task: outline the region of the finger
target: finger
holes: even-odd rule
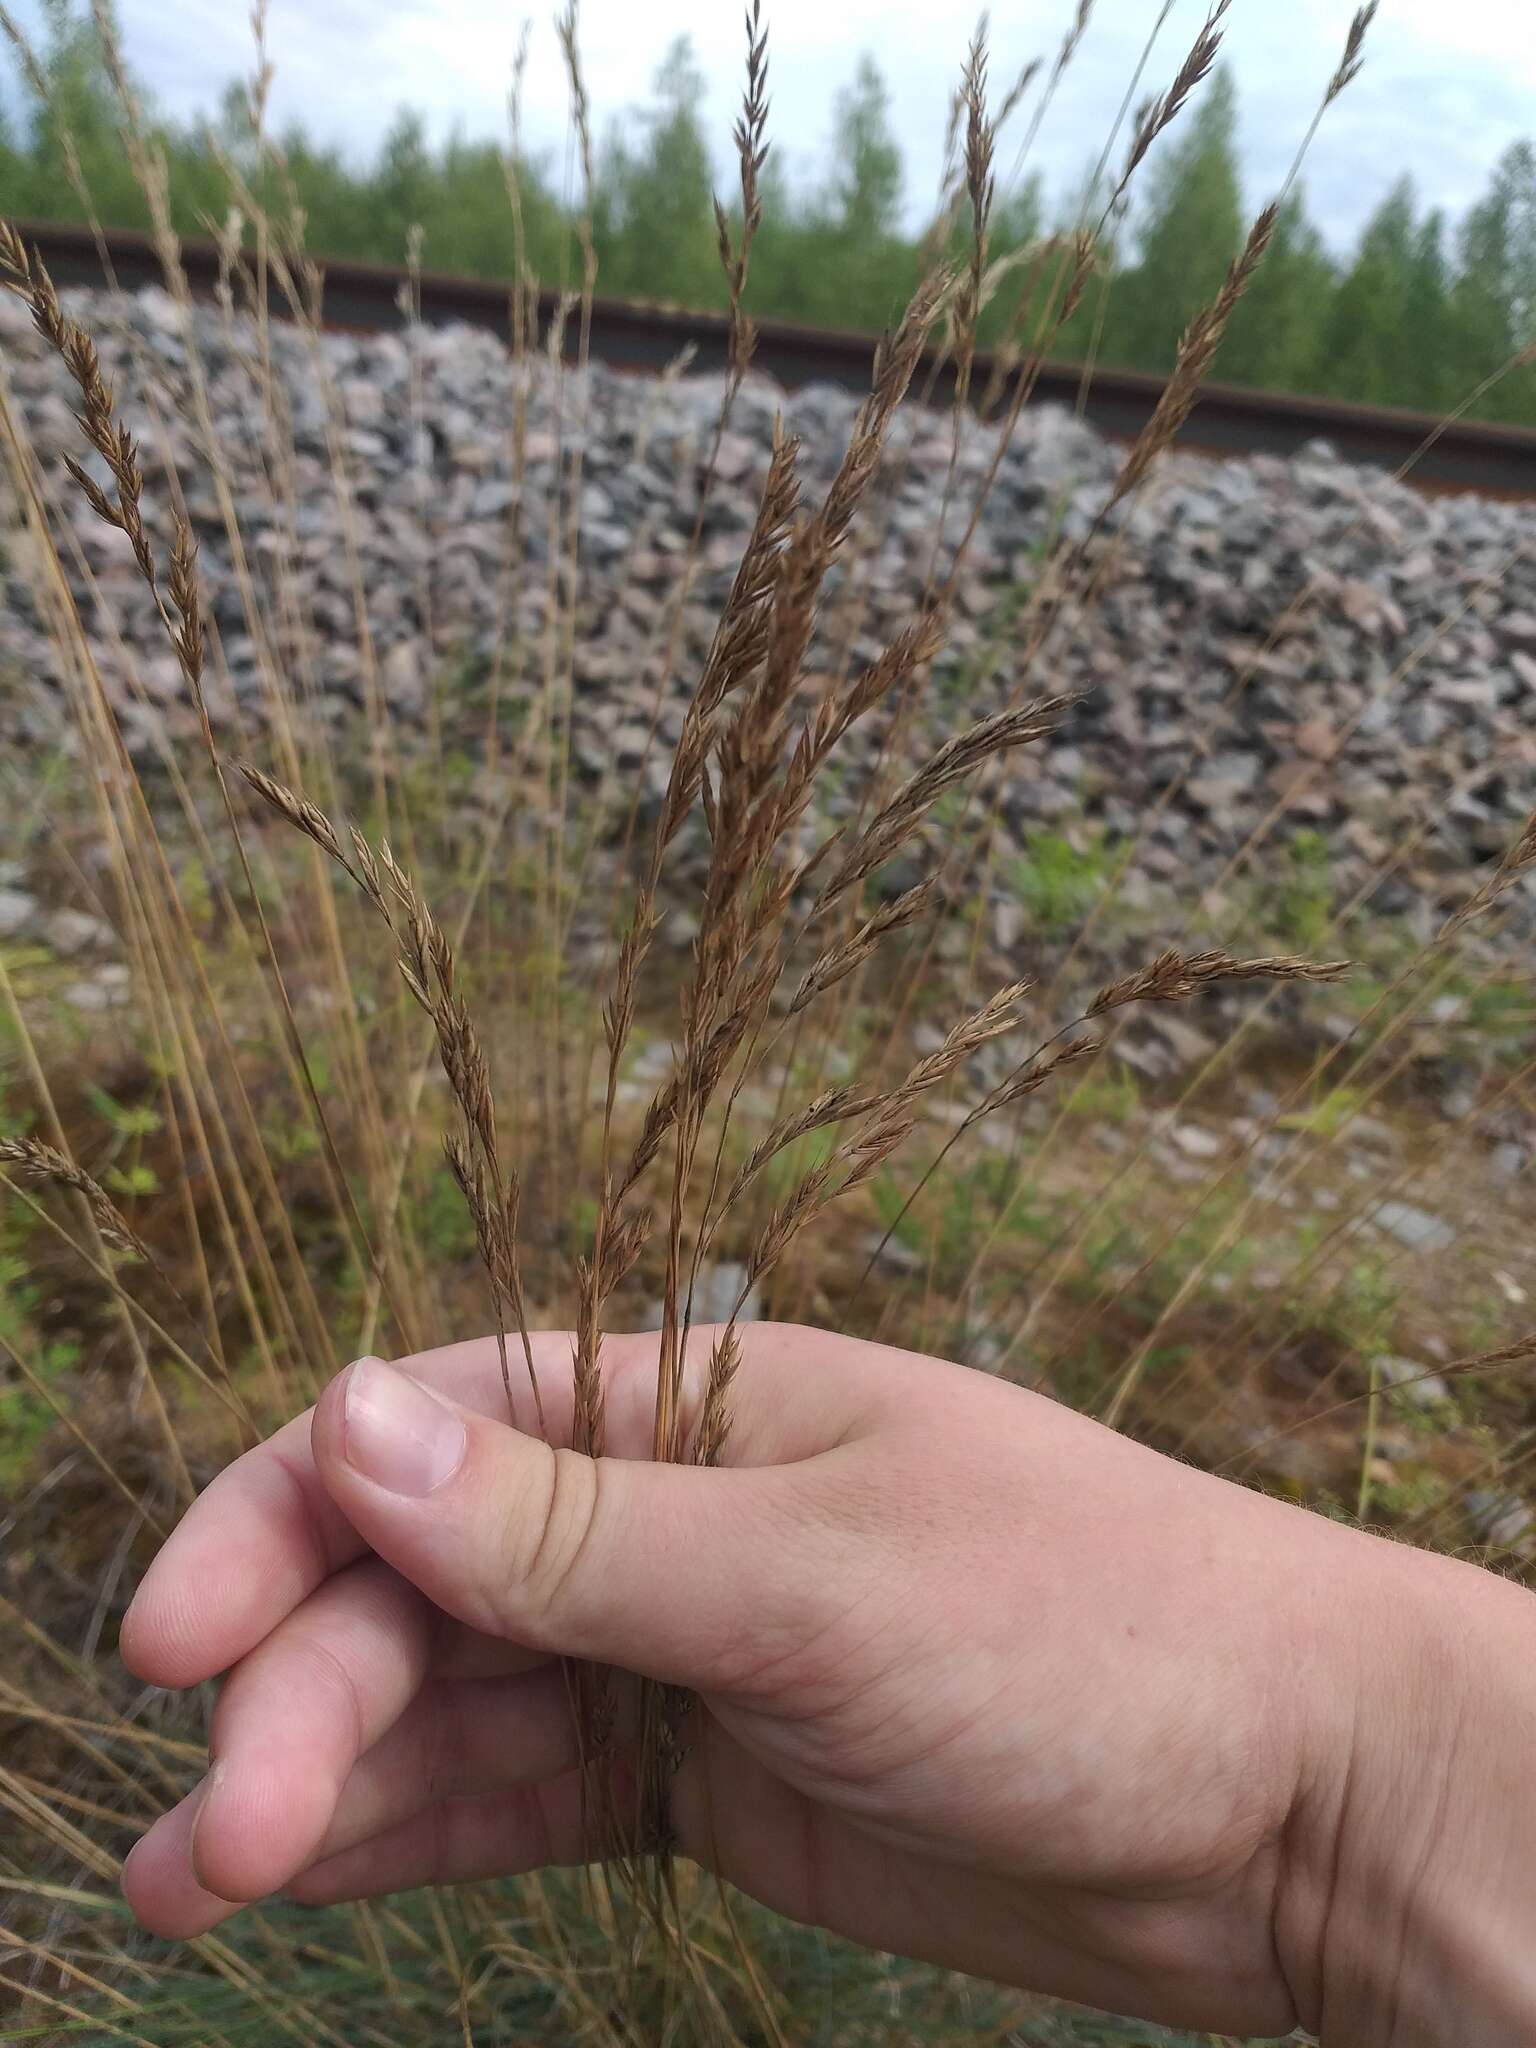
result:
[[[556,1780],[494,1795],[446,1798],[380,1835],[315,1864],[288,1887],[289,1895],[304,1904],[321,1905],[412,1889],[523,1873],[556,1864],[580,1864],[586,1856],[581,1775],[573,1773]]]
[[[330,1824],[313,1852],[269,1860],[264,1890],[277,1890],[300,1868],[394,1827],[449,1795],[555,1778],[579,1763],[579,1747],[563,1671],[548,1665],[533,1675],[455,1682],[429,1689],[357,1764],[339,1796]],[[236,1869],[235,1896],[223,1896],[200,1881],[196,1866],[229,1858],[232,1846],[226,1840],[215,1855],[206,1852],[203,1831],[209,1799],[222,1796],[231,1767],[222,1764],[140,1838],[125,1862],[121,1885],[134,1914],[149,1931],[173,1939],[192,1939],[228,1919],[258,1893],[250,1869]],[[239,1825],[239,1784],[231,1805],[218,1826]]]
[[[360,1756],[383,1736],[420,1691],[433,1645],[436,1617],[422,1593],[372,1558],[332,1578],[238,1665],[221,1694],[210,1730],[210,1752],[216,1761],[198,1819],[195,1843],[195,1874],[206,1889],[228,1900],[266,1897],[312,1860],[331,1822],[338,1799]]]
[[[361,1555],[363,1546],[339,1509],[316,1488],[304,1444],[308,1415],[294,1420],[219,1474],[193,1503],[156,1556],[123,1617],[119,1638],[119,1652],[131,1671],[151,1684],[181,1688],[216,1675],[257,1643],[330,1574]]]
[[[315,1478],[309,1440],[313,1410],[307,1410],[218,1475],[188,1511],[151,1566],[123,1620],[119,1650],[132,1671],[150,1683],[181,1688],[221,1673],[252,1648],[328,1576],[362,1555],[365,1546]],[[507,1412],[497,1344],[486,1338],[418,1354],[411,1369],[461,1402],[488,1415]],[[570,1441],[570,1338],[553,1331],[531,1338],[541,1390],[554,1439]]]
[[[142,1900],[156,1930],[173,1922],[178,1932],[203,1931],[241,1902],[264,1896],[313,1859],[357,1756],[387,1730],[421,1685],[436,1620],[421,1594],[376,1560],[354,1566],[328,1583],[239,1667],[219,1700],[212,1724],[213,1769],[196,1789],[151,1828],[135,1850],[135,1909]]]
[[[231,1667],[330,1575],[361,1556],[365,1543],[316,1476],[310,1440],[313,1411],[308,1411],[221,1473],[191,1507],[151,1566],[121,1625],[120,1651],[134,1673],[151,1683],[172,1687],[192,1685]],[[894,1395],[892,1353],[823,1333],[775,1325],[748,1325],[741,1330],[743,1359],[734,1384],[730,1463],[772,1464],[805,1457],[853,1429],[860,1414]],[[603,1351],[609,1449],[618,1457],[649,1455],[655,1388],[656,1338],[639,1335],[604,1338]],[[412,1375],[484,1416],[504,1416],[505,1401],[495,1340],[478,1340],[416,1355],[405,1362]],[[542,1333],[531,1339],[553,1439],[570,1441],[570,1338],[563,1333]],[[697,1413],[713,1335],[708,1328],[693,1331],[684,1383],[685,1417]]]
[[[577,1767],[581,1758],[568,1671],[548,1663],[536,1672],[509,1678],[478,1679],[428,1685],[381,1740],[359,1759],[342,1790],[330,1825],[313,1860],[330,1857],[386,1831],[446,1797],[497,1791],[553,1779]]]
[[[828,1488],[816,1462],[756,1469],[720,1470],[585,1456],[559,1450],[441,1399],[416,1380],[375,1360],[364,1360],[331,1385],[317,1407],[312,1438],[318,1473],[359,1535],[447,1612],[472,1626],[541,1650],[610,1664],[703,1690],[736,1691],[795,1639],[814,1632],[859,1584],[858,1573],[839,1581],[830,1535],[839,1527],[856,1543],[846,1516],[828,1515]]]
[[[198,1811],[207,1785],[207,1780],[166,1815],[162,1816],[129,1851],[121,1875],[121,1888],[136,1918],[150,1932],[167,1939],[186,1940],[202,1935],[240,1909],[238,1904],[217,1897],[199,1883],[194,1872],[192,1845]]]

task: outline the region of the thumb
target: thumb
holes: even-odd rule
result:
[[[440,1607],[467,1624],[540,1651],[613,1664],[659,1680],[724,1694],[754,1691],[753,1674],[781,1668],[785,1648],[826,1626],[817,1589],[828,1581],[825,1557],[813,1558],[812,1527],[824,1518],[809,1511],[800,1466],[721,1470],[587,1456],[549,1445],[447,1400],[403,1371],[370,1357],[349,1366],[327,1389],[313,1414],[312,1445],[318,1476],[363,1541]]]

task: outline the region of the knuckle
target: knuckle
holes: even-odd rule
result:
[[[294,1674],[294,1683],[306,1697],[317,1696],[331,1700],[348,1731],[343,1754],[361,1755],[367,1746],[367,1714],[358,1688],[357,1674],[344,1654],[318,1634],[309,1634],[297,1648],[301,1659]]]
[[[584,1576],[584,1568],[598,1519],[601,1496],[601,1462],[565,1449],[548,1449],[540,1480],[509,1506],[505,1583],[520,1632],[538,1634],[561,1623]]]
[[[340,1757],[360,1756],[368,1745],[366,1708],[346,1636],[329,1631],[319,1616],[309,1616],[284,1629],[267,1653],[257,1652],[234,1669],[223,1685],[209,1725],[209,1754],[216,1760],[240,1730],[262,1723],[280,1700],[304,1699],[311,1722],[341,1731],[335,1750]]]

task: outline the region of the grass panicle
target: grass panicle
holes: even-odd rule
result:
[[[1338,982],[1349,970],[1349,961],[1311,963],[1294,956],[1234,957],[1216,948],[1190,954],[1170,948],[1145,966],[1100,988],[1084,1014],[1091,1019],[1131,1003],[1181,1001],[1226,981],[1259,980],[1321,983]]]

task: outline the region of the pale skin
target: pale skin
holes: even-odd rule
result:
[[[578,1739],[558,1657],[588,1658],[696,1690],[703,1704],[672,1804],[679,1847],[772,1907],[877,1947],[1169,2024],[1260,2036],[1306,2027],[1337,2048],[1510,2048],[1536,2039],[1536,1901],[1527,1759],[1536,1753],[1536,1602],[1482,1570],[1395,1547],[1162,1458],[1048,1400],[954,1365],[803,1328],[747,1327],[725,1468],[711,1472],[648,1463],[656,1338],[608,1339],[609,1455],[596,1463],[510,1428],[494,1342],[479,1341],[338,1375],[317,1405],[217,1478],[153,1563],[123,1625],[122,1655],[144,1680],[175,1688],[227,1673],[211,1725],[211,1774],[131,1852],[123,1887],[147,1928],[188,1938],[278,1890],[316,1904],[580,1860]],[[533,1340],[552,1436],[569,1443],[569,1337]],[[695,1402],[709,1335],[694,1333],[689,1401]]]

